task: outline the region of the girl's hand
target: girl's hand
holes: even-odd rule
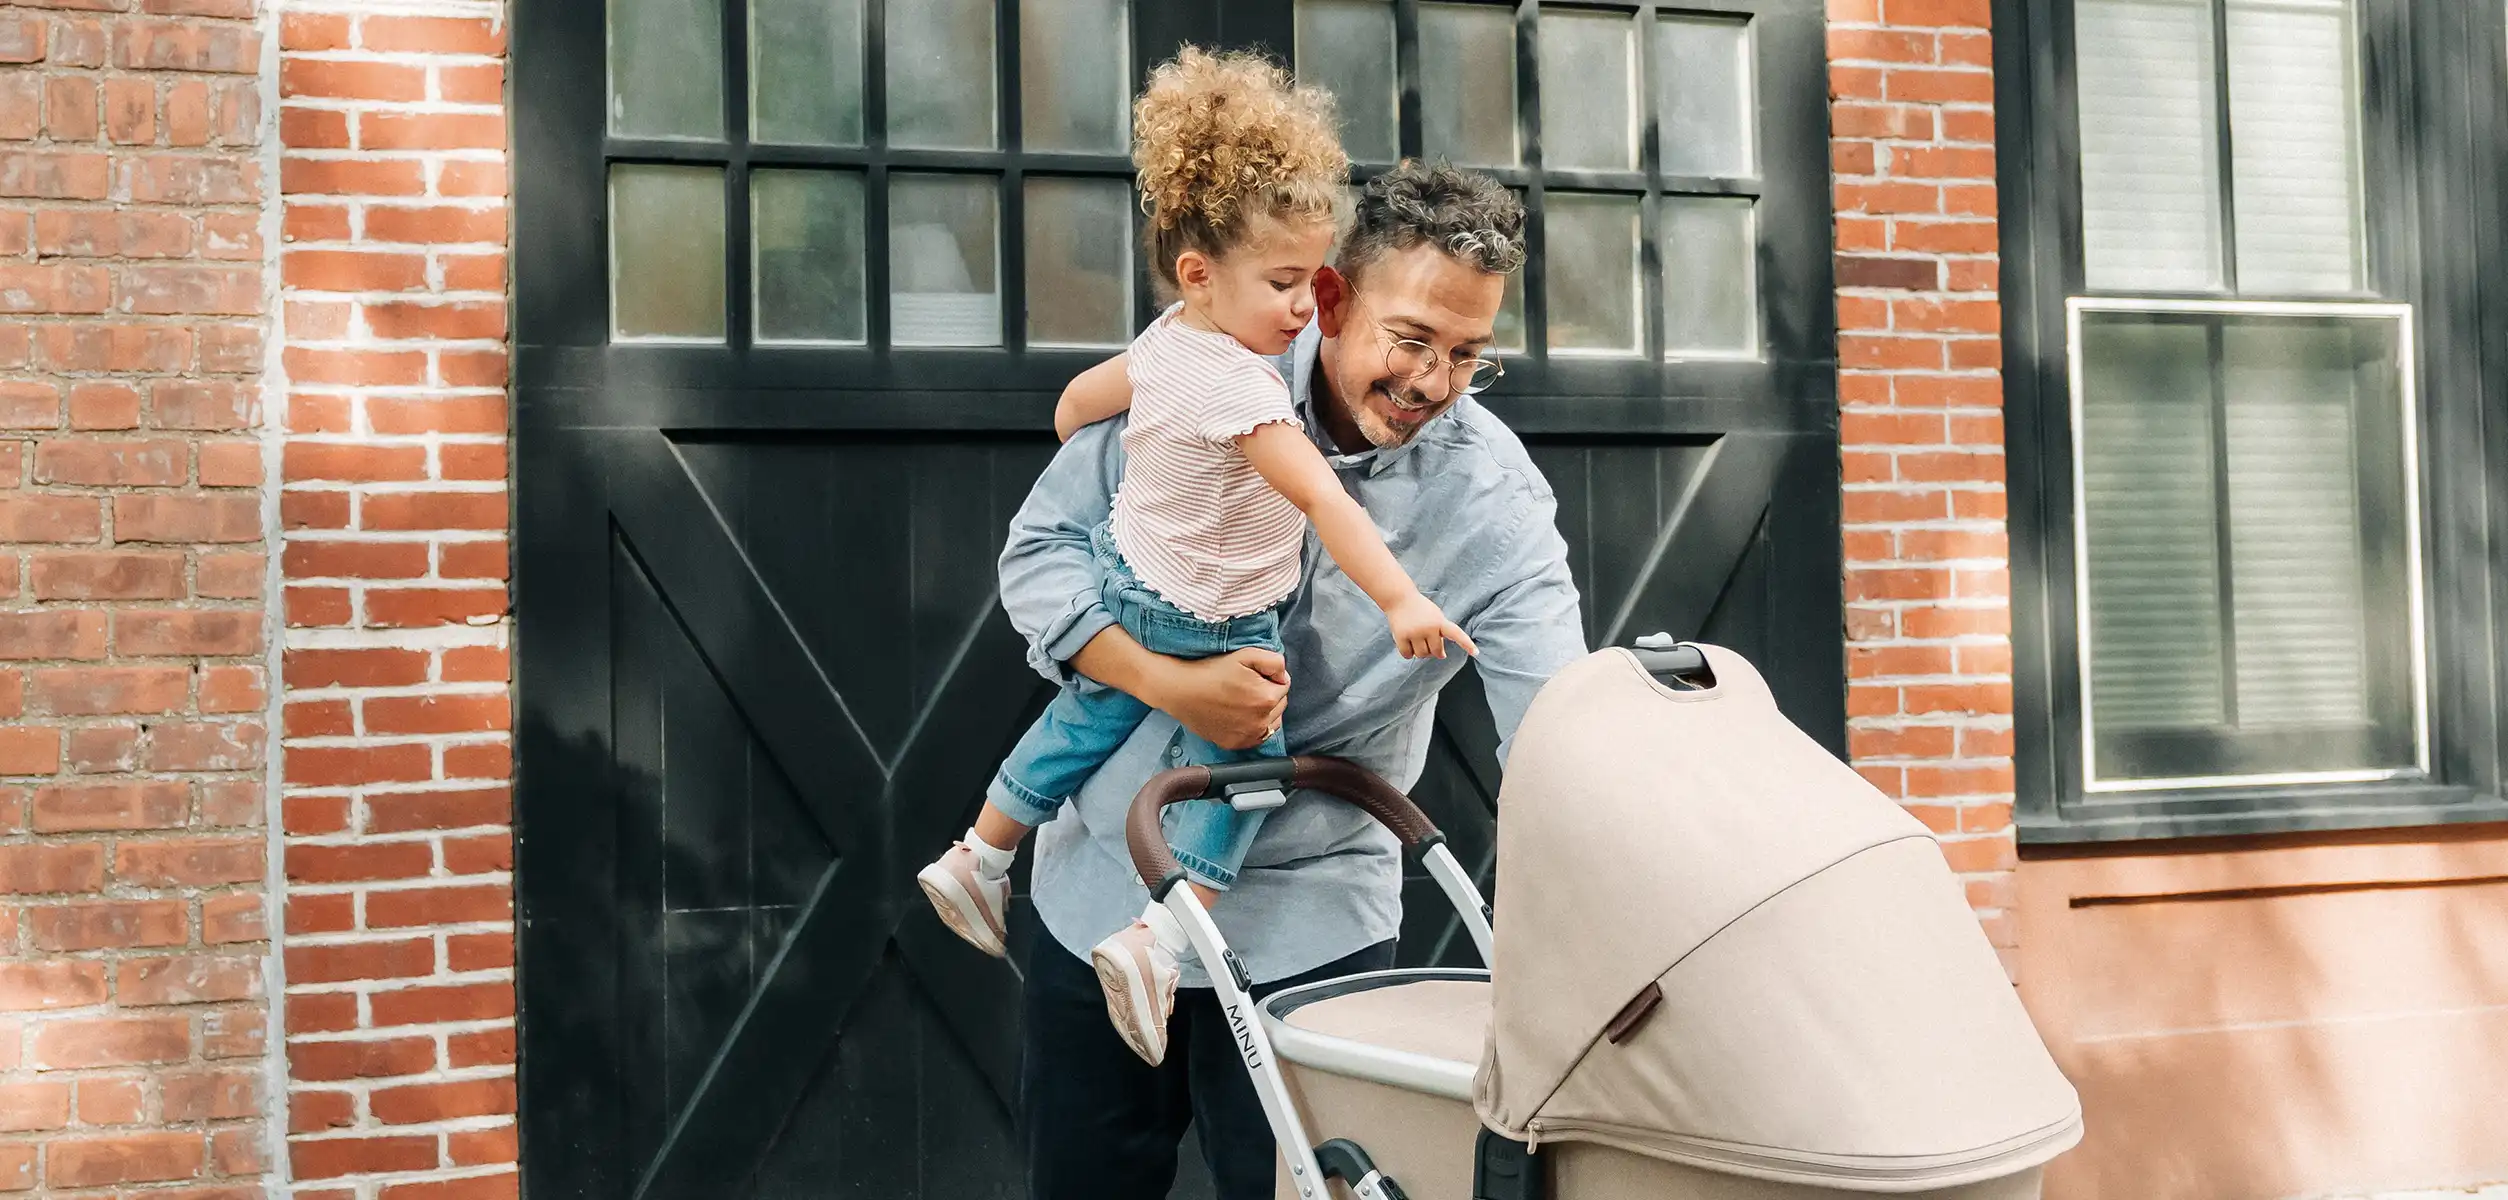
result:
[[[1387,619],[1399,653],[1406,659],[1432,657],[1445,658],[1444,644],[1449,640],[1461,647],[1467,655],[1476,655],[1476,647],[1462,630],[1446,618],[1436,605],[1424,596],[1416,594],[1387,611]]]

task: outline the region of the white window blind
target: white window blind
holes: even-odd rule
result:
[[[2241,293],[2342,293],[2359,287],[2362,235],[2356,127],[2359,105],[2350,0],[2226,0],[2237,263]]]
[[[2088,284],[2102,290],[2190,291],[2216,288],[2222,283],[2217,96],[2212,11],[2209,0],[2079,0],[2074,9],[2084,252]]]

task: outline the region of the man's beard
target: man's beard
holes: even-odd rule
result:
[[[1387,421],[1371,403],[1353,405],[1352,419],[1364,437],[1377,449],[1393,449],[1413,439],[1439,412],[1434,406],[1421,407],[1422,420],[1406,427]],[[1380,392],[1391,398],[1396,395],[1391,390],[1380,385],[1370,388],[1369,398]],[[1426,399],[1414,391],[1408,391],[1399,398],[1405,401],[1420,402]]]

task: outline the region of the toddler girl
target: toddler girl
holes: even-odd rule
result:
[[[1285,353],[1314,315],[1313,281],[1335,237],[1334,203],[1348,177],[1327,97],[1253,55],[1188,50],[1156,69],[1134,109],[1135,163],[1147,221],[1144,243],[1163,287],[1180,298],[1128,347],[1131,417],[1121,439],[1127,456],[1109,520],[1092,533],[1104,606],[1143,648],[1178,658],[1205,658],[1256,645],[1279,650],[1279,612],[1299,582],[1301,548],[1309,520],[1336,563],[1384,612],[1403,657],[1443,656],[1446,639],[1471,652],[1473,644],[1408,578],[1302,429],[1283,378],[1267,357]],[[973,829],[917,877],[945,923],[979,949],[1001,956],[1009,870],[1019,841],[1062,806],[1147,715],[1148,707],[1120,690],[1065,688],[1012,750]],[[1131,1048],[1152,1065],[1162,1061],[1180,960],[1193,953],[1178,921],[1154,901],[1136,921],[1092,950],[1113,1021]],[[1168,836],[1204,902],[1231,884],[1262,812],[1239,813],[1220,800],[1180,804]],[[1278,728],[1257,751],[1229,752],[1184,731],[1184,762],[1205,764],[1286,753]]]

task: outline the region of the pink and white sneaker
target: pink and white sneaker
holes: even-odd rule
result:
[[[936,861],[919,871],[915,878],[942,921],[956,935],[983,952],[998,959],[1006,955],[1005,921],[1010,888],[1009,875],[988,876],[981,870],[974,850],[962,841],[956,843]]]
[[[1127,1045],[1153,1067],[1161,1063],[1168,1046],[1168,1025],[1180,972],[1175,955],[1162,945],[1148,925],[1137,920],[1093,947],[1091,957],[1105,994],[1109,1017]]]

